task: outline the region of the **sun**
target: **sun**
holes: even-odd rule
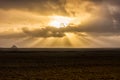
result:
[[[70,23],[72,19],[68,17],[58,16],[52,16],[52,18],[49,24],[49,26],[51,26],[57,28],[67,27]]]
[[[67,25],[67,24],[59,22],[60,21],[52,21],[50,24],[50,26],[58,28],[66,27]]]

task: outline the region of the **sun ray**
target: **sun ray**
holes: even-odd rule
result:
[[[73,47],[83,46],[82,45],[82,43],[77,37],[74,33],[66,33],[66,36],[70,42]]]
[[[36,40],[31,43],[30,46],[32,47],[36,47],[37,44],[40,44],[38,43],[44,39],[42,38],[36,38]]]
[[[104,41],[99,39],[99,38],[88,34],[88,37],[86,37],[86,41],[87,40],[91,42],[89,46],[94,48],[95,45],[95,48],[99,47],[103,47],[104,45],[105,44],[106,44]]]
[[[52,46],[55,40],[55,38],[51,37],[49,38],[47,38],[44,44],[45,46],[50,47]]]
[[[69,39],[67,38],[69,37],[65,37],[64,40],[63,44],[67,47],[71,47],[72,45]]]
[[[64,37],[60,37],[62,38],[56,38],[53,44],[51,45],[58,48],[64,47],[63,48],[67,46],[64,44]]]
[[[44,38],[40,38],[34,43],[33,47],[40,48],[42,46],[42,42],[43,44],[45,39]]]

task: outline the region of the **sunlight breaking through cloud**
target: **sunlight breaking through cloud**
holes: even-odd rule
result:
[[[0,38],[1,44],[0,42],[0,47],[7,47],[13,44],[17,44],[22,47],[120,47],[119,44],[120,38],[119,40],[120,32],[120,7],[119,5],[120,1],[118,0],[66,0],[28,0],[0,0]]]

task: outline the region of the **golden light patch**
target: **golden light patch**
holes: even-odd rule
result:
[[[49,24],[49,26],[55,27],[58,28],[66,27],[71,23],[72,19],[72,18],[60,16],[52,16],[52,18]]]
[[[57,21],[53,21],[50,23],[50,27],[51,26],[58,28],[65,27],[64,24],[64,23],[61,23]],[[63,24],[63,26],[61,25]]]

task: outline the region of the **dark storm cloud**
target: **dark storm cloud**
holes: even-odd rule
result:
[[[46,8],[48,4],[48,7],[51,7],[51,3],[53,5],[60,5],[58,6],[63,5],[64,5],[68,2],[67,1],[69,2],[71,0],[0,0],[0,7],[3,8],[9,9],[12,8],[30,8],[37,7],[41,8],[39,7]],[[84,2],[88,1],[91,2],[100,3],[104,0],[79,0],[79,1],[80,2]],[[70,4],[72,4],[75,2],[73,1],[74,2]],[[75,0],[77,1],[78,1],[78,0]]]
[[[0,0],[0,8],[3,9],[9,10],[10,9],[25,10],[35,12],[46,15],[58,13],[57,14],[61,15],[59,14],[63,15],[66,15],[66,10],[65,12],[63,5],[62,7],[63,2],[62,4],[59,0]]]
[[[66,35],[60,31],[56,28],[52,27],[45,27],[45,28],[33,30],[32,31],[27,28],[23,28],[22,31],[23,29],[23,33],[27,34],[28,36],[35,37],[44,37],[42,38],[51,37],[62,37]]]
[[[119,6],[120,2],[120,0],[105,0],[108,2],[113,5],[115,5]]]
[[[109,5],[109,9],[112,17],[114,21],[113,22],[114,26],[120,31],[120,0],[112,0],[108,1],[108,0],[107,1]]]
[[[61,28],[50,27],[46,27],[41,29],[31,30],[28,29],[30,28],[24,28],[22,29],[24,34],[28,35],[26,36],[37,37],[41,37],[45,38],[50,37],[64,37],[65,35],[65,33],[73,33],[78,34],[82,32],[91,33],[89,34],[96,36],[94,35],[101,36],[99,35],[104,36],[108,36],[117,35],[115,36],[120,35],[120,33],[118,29],[108,28],[109,27],[103,29],[104,25],[106,27],[104,24],[103,27],[97,26],[99,27],[94,26],[96,27],[90,27],[89,25],[90,28],[87,27],[89,26],[69,26]]]
[[[72,0],[0,0],[0,8],[3,9],[9,10],[10,9],[25,10],[26,10],[39,13],[45,15],[57,14],[58,15],[69,15],[71,14],[67,11],[70,9],[67,8],[66,10],[66,4],[70,2],[70,4],[74,4],[75,7],[77,5],[75,5],[73,0],[72,3],[70,1]],[[83,2],[88,2],[97,3],[95,4],[103,2],[103,0],[76,0],[75,2],[79,2],[77,3],[81,5]],[[86,11],[91,11],[95,10],[90,6],[92,5],[89,5],[85,7],[86,9]],[[75,12],[70,12],[73,14],[75,14]]]

